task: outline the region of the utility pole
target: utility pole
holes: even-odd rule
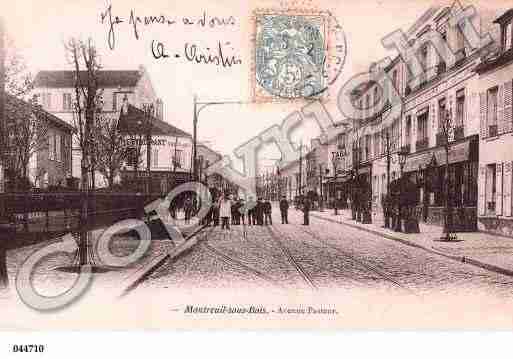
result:
[[[152,133],[151,135],[152,130],[153,120],[154,107],[153,103],[148,105],[144,106],[145,120],[146,142],[146,146],[147,176],[147,186],[146,191],[149,196],[151,189],[151,147]]]
[[[198,120],[197,101],[197,97],[198,96],[194,95],[193,100],[193,109],[194,113],[193,118],[193,159],[192,163],[193,171],[193,180],[195,181],[197,178],[197,166],[196,162],[197,156],[197,124]]]
[[[386,140],[387,162],[387,192],[386,197],[384,202],[386,206],[389,206],[390,192],[390,173],[391,161],[389,132],[387,128],[386,135]],[[385,214],[385,221],[384,225],[386,229],[390,227],[390,223],[389,216]],[[385,211],[385,208],[383,208],[383,211]]]
[[[299,194],[301,197],[302,193],[302,154],[303,140],[301,140],[300,144],[300,148],[299,165]]]
[[[323,194],[322,169],[322,165],[320,162],[319,167],[319,179],[320,197],[319,203],[320,207],[320,212],[322,212],[324,211],[323,204]]]

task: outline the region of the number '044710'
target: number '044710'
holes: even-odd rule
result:
[[[36,344],[28,345],[16,345],[16,344],[12,346],[12,352],[26,353],[28,352],[41,353],[44,351],[45,347],[44,345],[34,345]]]

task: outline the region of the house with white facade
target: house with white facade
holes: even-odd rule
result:
[[[124,100],[136,107],[141,108],[146,104],[157,104],[156,116],[159,120],[163,120],[163,103],[157,96],[148,73],[142,65],[136,70],[100,70],[98,79],[99,87],[102,92],[103,103],[102,111],[107,118],[117,119]],[[75,71],[62,70],[62,71],[39,71],[34,79],[35,87],[33,91],[43,109],[62,119],[70,125],[75,126],[75,114],[73,110]],[[77,178],[81,177],[81,153],[76,137],[73,142],[72,176]],[[97,187],[108,184],[102,176],[97,174],[95,182]],[[86,72],[81,72],[79,76],[86,76]]]
[[[479,179],[478,226],[479,230],[513,237],[513,205],[512,201],[513,189],[513,122],[512,109],[513,75],[513,9],[509,9],[495,19],[494,23],[498,31],[498,49],[487,55],[475,70],[479,78],[477,91],[479,95],[480,140],[479,147]]]

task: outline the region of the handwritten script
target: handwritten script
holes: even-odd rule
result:
[[[100,23],[106,25],[108,46],[113,51],[116,47],[116,41],[118,30],[122,24],[126,24],[130,27],[130,31],[136,40],[140,39],[144,27],[160,27],[164,28],[181,26],[183,28],[196,27],[207,30],[233,27],[237,25],[236,19],[232,16],[225,17],[211,16],[207,11],[203,11],[201,15],[189,17],[185,16],[170,16],[166,14],[138,15],[134,9],[130,9],[130,14],[125,18],[113,14],[112,5],[109,5],[106,10],[100,13]],[[151,53],[154,59],[177,59],[181,58],[190,63],[220,66],[226,68],[242,64],[242,61],[234,49],[229,42],[218,40],[213,48],[207,47],[202,47],[194,43],[188,42],[184,43],[183,49],[172,54],[168,52],[166,46],[162,41],[152,40],[151,45]]]

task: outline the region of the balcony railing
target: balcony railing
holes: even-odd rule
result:
[[[424,138],[416,141],[416,151],[418,151],[423,150],[428,148],[429,142],[429,138],[427,137]]]
[[[454,128],[454,140],[464,139],[464,130],[463,126],[458,126]]]
[[[494,137],[498,135],[498,129],[497,125],[492,125],[488,126],[488,133],[489,137]]]
[[[437,133],[436,136],[436,145],[438,146],[442,146],[446,144],[447,144],[447,139],[444,133]]]

